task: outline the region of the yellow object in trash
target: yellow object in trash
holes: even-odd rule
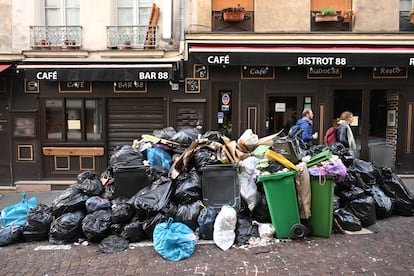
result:
[[[282,155],[269,149],[265,151],[265,155],[275,160],[284,166],[289,169],[293,169],[296,171],[298,171],[299,170],[297,166],[287,159]]]

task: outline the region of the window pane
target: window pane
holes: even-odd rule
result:
[[[63,102],[62,100],[50,99],[51,100],[46,100],[46,138],[49,139],[63,139],[63,134],[64,126],[63,128],[64,117]]]
[[[102,102],[99,100],[86,100],[85,103],[85,121],[86,135],[86,139],[89,141],[94,141],[101,140],[102,130]]]
[[[118,25],[123,26],[128,26],[133,25],[133,9],[131,8],[119,8],[118,11]]]
[[[149,25],[150,21],[151,8],[144,7],[146,8],[140,7],[139,10],[139,25]]]
[[[46,9],[46,25],[51,26],[55,26],[60,25],[60,10],[58,9]]]
[[[80,140],[82,135],[81,136],[82,126],[82,121],[81,123],[82,118],[81,113],[82,115],[82,101],[80,100],[76,100],[68,99],[66,102],[66,107],[67,129],[67,139],[70,140]]]
[[[81,24],[80,23],[80,15],[79,17],[80,11],[79,13],[80,8],[79,4],[79,0],[66,0],[66,25],[72,26]]]
[[[120,7],[132,7],[133,5],[133,1],[131,0],[118,0],[117,2],[117,6]]]

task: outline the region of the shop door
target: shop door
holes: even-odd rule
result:
[[[0,141],[1,145],[3,145],[0,149],[0,185],[11,185],[10,170],[10,156],[9,129],[8,131],[9,126],[8,99],[7,97],[0,97]]]
[[[232,139],[235,139],[241,135],[240,131],[241,125],[240,123],[238,111],[240,107],[239,99],[239,95],[238,82],[217,82],[213,84],[213,97],[212,104],[217,103],[213,106],[212,115],[212,130],[218,130],[224,135]]]
[[[268,116],[266,124],[267,134],[268,135],[284,130],[285,135],[289,130],[289,125],[295,124],[297,119],[301,118],[301,111],[297,111],[302,109],[298,105],[299,100],[297,96],[270,96],[268,102]]]
[[[107,128],[107,142],[110,155],[116,147],[127,144],[131,145],[134,139],[140,139],[141,134],[152,134],[154,129],[162,129],[167,125],[166,102],[163,98],[147,98],[143,99],[125,98],[120,98],[116,99],[108,99]]]
[[[403,100],[399,106],[398,125],[398,144],[396,160],[396,169],[401,173],[414,173],[414,94],[411,90],[406,93],[406,99]]]

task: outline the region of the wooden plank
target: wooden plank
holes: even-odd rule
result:
[[[103,156],[104,154],[104,148],[102,147],[43,147],[43,154],[49,156]]]

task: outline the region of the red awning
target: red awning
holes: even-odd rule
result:
[[[12,64],[0,64],[0,72],[2,72],[10,67],[11,67]]]

